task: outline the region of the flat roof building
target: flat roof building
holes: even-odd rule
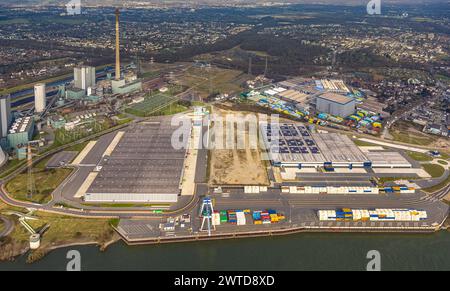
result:
[[[163,119],[159,122],[147,122],[135,125],[125,133],[111,154],[104,159],[99,173],[85,195],[85,201],[93,203],[176,203],[181,192],[181,186],[184,168],[184,162],[186,154],[186,149],[175,149],[172,145],[172,135],[178,128],[170,126],[170,119]],[[190,132],[186,132],[187,136],[190,136]]]
[[[400,153],[383,151],[372,152],[364,153],[348,136],[336,133],[311,133],[303,124],[282,124],[278,125],[262,124],[260,127],[262,136],[271,161],[274,165],[286,167],[305,168],[317,168],[321,167],[340,168],[361,168],[365,167],[386,168],[411,168],[412,166]]]
[[[356,109],[356,102],[353,98],[338,94],[334,93],[325,93],[316,97],[316,109],[318,112],[322,112],[341,117],[346,117],[351,115],[355,113]]]
[[[25,117],[16,119],[9,130],[7,137],[8,141],[9,148],[15,148],[15,149],[19,146],[23,145],[27,145],[30,140],[31,142],[34,132],[34,120],[32,116]]]

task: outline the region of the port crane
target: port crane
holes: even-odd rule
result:
[[[200,231],[206,231],[208,232],[208,236],[211,236],[211,232],[213,228],[215,231],[215,227],[212,222],[212,216],[214,212],[213,203],[211,197],[206,197],[204,198],[203,199],[202,204],[200,208],[200,216],[202,219],[202,223],[200,229]]]

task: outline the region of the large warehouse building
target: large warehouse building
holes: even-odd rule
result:
[[[274,165],[286,167],[305,168],[317,168],[321,167],[336,168],[347,168],[351,169],[356,168],[410,168],[413,166],[402,155],[397,152],[376,152],[364,153],[348,136],[335,133],[310,133],[305,126],[300,124],[282,124],[278,126],[273,126],[269,124],[265,124],[261,125],[261,135],[265,140],[266,147],[269,151],[270,159]]]
[[[316,98],[316,109],[318,112],[322,112],[337,116],[343,117],[344,118],[349,116],[355,113],[356,109],[356,103],[355,99],[342,95],[334,93],[324,93]]]
[[[170,121],[148,122],[135,125],[126,132],[120,140],[110,156],[106,156],[103,160],[100,171],[86,193],[84,201],[94,203],[176,203],[181,192],[181,186],[186,153],[186,149],[174,149],[171,142],[173,133],[177,128],[171,127]],[[190,132],[186,132],[187,136],[190,136]]]

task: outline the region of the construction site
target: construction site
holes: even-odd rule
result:
[[[261,152],[257,140],[255,141],[256,136],[249,134],[249,124],[245,124],[247,114],[243,113],[239,114],[235,112],[215,109],[214,114],[220,119],[226,122],[215,123],[211,126],[210,131],[212,138],[211,142],[212,144],[210,154],[211,163],[210,164],[210,186],[230,185],[241,186],[247,185],[262,186],[267,186],[269,183],[266,166],[261,156]],[[242,126],[237,126],[236,121],[243,122]],[[239,147],[238,140],[242,141],[242,147]],[[227,116],[235,121],[227,120]]]

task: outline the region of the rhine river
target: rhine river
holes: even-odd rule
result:
[[[130,247],[121,242],[111,245],[106,252],[100,252],[96,246],[83,246],[57,250],[52,252],[40,261],[30,265],[25,263],[25,257],[21,257],[13,262],[0,263],[0,270],[65,270],[68,262],[66,255],[69,250],[78,250],[81,255],[81,270],[177,270],[181,271],[196,270],[243,271],[316,270],[365,270],[369,260],[365,257],[370,250],[378,250],[381,254],[381,264],[382,270],[450,270],[450,232],[442,231],[438,233],[421,235],[381,234],[297,234],[288,236],[233,240],[153,245]]]

